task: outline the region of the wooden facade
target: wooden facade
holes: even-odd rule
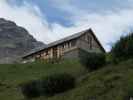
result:
[[[51,59],[68,58],[77,58],[78,56],[78,52],[76,52],[80,49],[82,49],[88,52],[105,52],[104,48],[102,46],[96,37],[91,29],[88,30],[84,31],[83,31],[79,33],[73,35],[60,40],[54,42],[50,44],[44,48],[39,50],[35,52],[30,53],[23,57],[24,62],[28,62],[38,60],[36,59],[45,60]]]

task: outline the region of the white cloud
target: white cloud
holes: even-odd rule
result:
[[[115,11],[111,9],[106,11],[106,8],[103,12],[95,13],[89,13],[89,11],[85,9],[80,9],[78,8],[69,1],[67,2],[62,2],[59,0],[54,1],[55,5],[61,5],[59,6],[54,6],[69,13],[73,14],[74,15],[70,18],[72,22],[73,22],[75,26],[72,26],[74,27],[67,29],[69,28],[62,30],[67,33],[68,30],[70,29],[72,32],[72,30],[76,31],[80,29],[81,30],[86,29],[90,27],[93,29],[96,34],[96,35],[99,39],[107,51],[109,51],[111,47],[111,45],[108,45],[115,42],[121,37],[119,36],[125,35],[125,33],[129,32],[131,27],[133,27],[133,1],[129,0],[127,2],[127,6],[129,3],[129,6],[125,8],[119,9],[119,7],[114,9],[118,9]]]
[[[133,18],[132,20],[133,14],[133,9],[125,9],[127,10],[122,10],[119,12],[114,12],[107,14],[87,14],[87,13],[80,17],[76,19],[77,18],[73,18],[75,19],[75,24],[78,26],[87,27],[88,25],[92,28],[93,28],[97,36],[100,40],[108,52],[109,49],[110,51],[110,45],[107,44],[114,42],[113,43],[118,39],[120,38],[120,36],[128,32],[129,30],[130,32],[130,28],[133,27]]]
[[[131,7],[131,3],[129,8],[127,8],[120,9],[117,11],[108,11],[101,13],[88,13],[89,11],[85,9],[80,9],[78,8],[70,2],[72,0],[68,0],[68,2],[65,2],[61,0],[55,0],[53,4],[53,6],[54,6],[61,10],[71,14],[73,16],[69,17],[74,25],[74,26],[69,27],[65,27],[57,23],[52,23],[48,23],[43,14],[43,20],[42,17],[42,13],[39,8],[35,5],[31,5],[26,2],[25,2],[24,6],[18,7],[13,7],[8,4],[5,0],[0,0],[0,17],[3,17],[10,20],[15,21],[18,25],[23,26],[38,40],[42,41],[46,43],[59,39],[72,34],[83,30],[91,27],[94,31],[101,42],[108,52],[110,50],[110,46],[107,44],[114,42],[125,32],[129,31],[129,27],[130,29],[132,25],[133,27],[133,7]],[[49,27],[49,24],[50,24],[51,27]],[[130,0],[129,0],[130,2],[132,1]]]
[[[35,37],[36,37],[37,40],[48,42],[52,40],[53,40],[51,35],[52,35],[50,31],[49,33],[49,29],[47,21],[42,19],[41,16],[41,12],[37,6],[28,4],[26,1],[24,4],[25,5],[20,7],[14,6],[9,5],[7,1],[5,0],[0,0],[0,17],[6,18],[6,19],[14,21],[19,25],[25,27],[30,33],[31,34]],[[49,34],[46,33],[48,32]]]

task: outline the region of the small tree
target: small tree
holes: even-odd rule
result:
[[[106,59],[105,54],[101,53],[89,53],[84,51],[80,51],[80,62],[90,71],[92,71],[102,67],[106,62]]]
[[[130,34],[124,37],[121,37],[120,40],[118,40],[112,48],[111,52],[114,60],[116,61],[120,61],[128,59],[133,58],[133,33]]]

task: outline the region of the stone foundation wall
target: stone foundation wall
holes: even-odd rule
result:
[[[79,57],[79,49],[77,48],[75,49],[74,49],[70,51],[64,53],[63,58],[66,59],[78,59]]]

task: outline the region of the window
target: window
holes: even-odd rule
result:
[[[45,51],[45,55],[47,56],[48,55],[48,51],[49,50]]]
[[[92,48],[92,37],[88,36],[88,43],[91,50]]]
[[[71,48],[71,42],[68,43],[68,48]]]
[[[76,44],[76,40],[72,40],[74,41],[71,41],[71,45],[73,48]]]
[[[65,50],[66,47],[64,43],[63,47]]]

